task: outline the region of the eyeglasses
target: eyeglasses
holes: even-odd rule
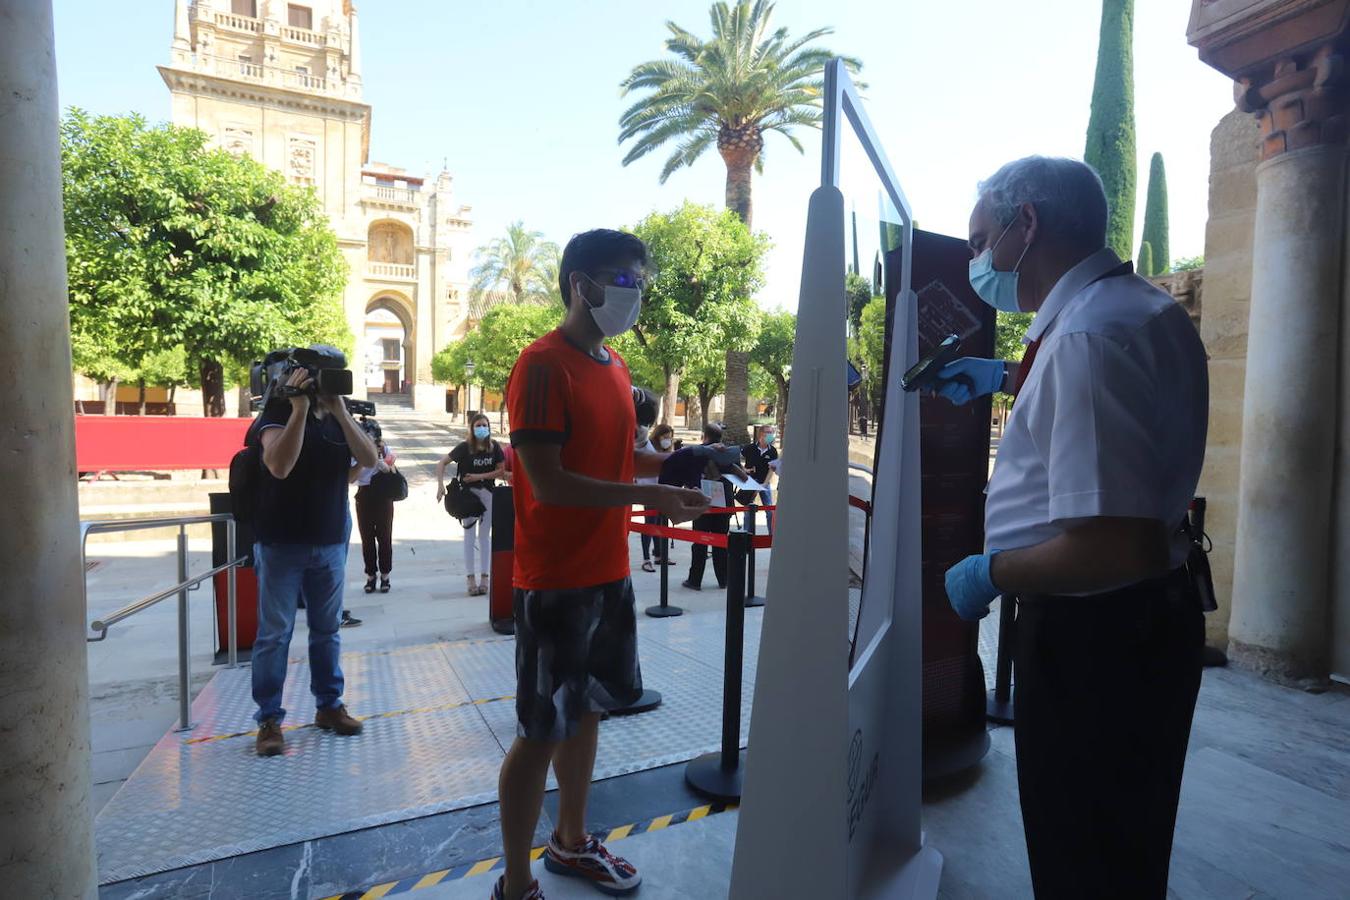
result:
[[[614,286],[622,288],[634,288],[644,292],[648,282],[645,277],[637,274],[628,269],[601,269],[596,271],[597,276],[602,275],[608,277],[608,283]]]

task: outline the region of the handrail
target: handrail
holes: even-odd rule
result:
[[[156,604],[182,590],[189,589],[223,571],[243,564],[247,559],[247,555],[215,567],[200,575],[153,595],[143,598],[108,615],[107,617],[95,620],[90,625],[91,630],[100,632],[99,637],[87,638],[87,642],[97,642],[106,639],[108,628],[133,615]]]
[[[178,731],[189,731],[193,726],[190,717],[190,680],[188,592],[220,572],[227,572],[228,668],[236,668],[238,664],[237,629],[237,570],[248,558],[237,554],[236,541],[236,523],[231,513],[141,519],[85,521],[80,523],[80,565],[85,574],[81,584],[85,610],[88,608],[86,545],[90,534],[178,527],[177,545],[178,583],[169,588],[142,598],[92,622],[90,628],[99,633],[97,637],[86,637],[87,643],[106,640],[108,628],[174,595],[178,594],[178,659],[180,722]],[[187,570],[187,525],[222,523],[226,525],[226,562],[190,579]]]

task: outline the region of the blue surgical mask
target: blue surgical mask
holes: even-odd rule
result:
[[[1012,226],[1011,221],[993,245],[985,250],[969,263],[969,280],[973,289],[983,302],[997,310],[1013,313],[1022,311],[1018,299],[1019,267],[1031,245],[1027,245],[1012,271],[1005,272],[993,269],[992,253]]]
[[[773,445],[776,440],[776,433],[768,433],[764,435],[764,440],[766,445]]]
[[[478,425],[473,428],[474,437],[478,440],[485,440],[489,437],[490,431],[490,427],[483,425]]]

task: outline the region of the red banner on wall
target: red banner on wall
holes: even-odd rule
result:
[[[253,420],[249,418],[160,417],[142,416],[98,416],[76,415],[76,465],[79,472],[120,471],[154,471],[180,469],[228,469],[231,458],[242,446],[246,430]]]

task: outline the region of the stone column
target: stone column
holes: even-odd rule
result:
[[[6,495],[0,510],[0,710],[0,880],[7,892],[22,898],[94,898],[96,882],[89,799],[90,761],[85,630],[79,559],[73,410],[62,213],[58,107],[51,4],[45,0],[0,0],[0,175],[0,389],[4,411],[0,418],[0,480]]]
[[[1341,81],[1342,60],[1328,46],[1307,58],[1279,60],[1266,82],[1239,84],[1239,105],[1256,113],[1262,129],[1262,162],[1257,170],[1257,201],[1233,599],[1229,654],[1237,662],[1288,682],[1320,682],[1326,679],[1329,653],[1332,485],[1346,181]]]

